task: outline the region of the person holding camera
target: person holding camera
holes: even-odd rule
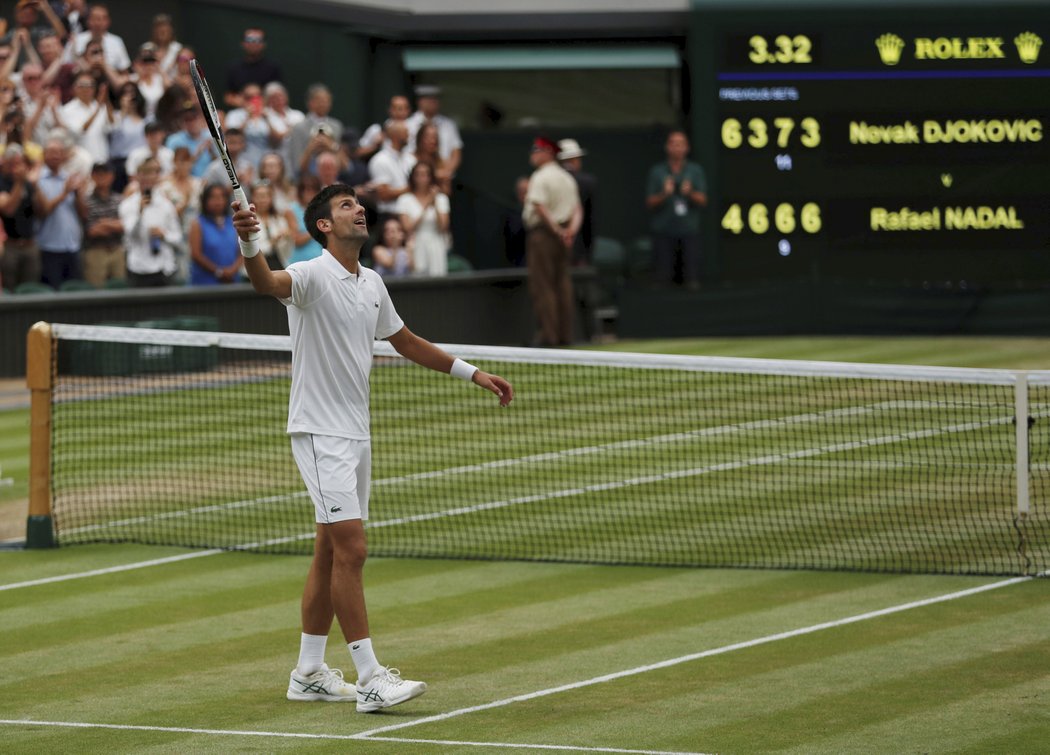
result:
[[[290,168],[296,172],[296,177],[312,170],[312,162],[317,153],[324,151],[338,151],[344,128],[341,122],[330,115],[332,104],[332,97],[328,88],[323,84],[310,85],[307,91],[307,112],[305,118],[292,128],[287,140],[288,146],[288,156],[291,161]]]
[[[243,132],[246,144],[244,158],[257,170],[263,155],[280,146],[281,138],[275,134],[274,129],[266,112],[262,89],[257,84],[249,83],[242,91],[243,106],[228,112],[225,121],[226,130],[236,128]]]
[[[128,283],[135,287],[156,287],[170,285],[177,269],[176,249],[183,239],[182,227],[175,206],[160,192],[153,192],[161,173],[160,163],[151,156],[143,161],[138,168],[136,179],[138,190],[124,199],[120,204],[118,210],[124,234]]]

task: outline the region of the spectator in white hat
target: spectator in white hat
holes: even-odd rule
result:
[[[593,241],[593,200],[596,189],[596,180],[594,176],[582,170],[582,159],[587,153],[575,139],[567,138],[559,141],[557,158],[560,164],[570,173],[577,183],[583,215],[581,226],[575,241],[572,260],[574,265],[589,265],[592,259]]]

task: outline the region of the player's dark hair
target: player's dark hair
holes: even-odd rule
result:
[[[323,246],[327,245],[325,234],[318,229],[317,221],[321,219],[332,220],[331,200],[343,196],[357,197],[354,188],[346,184],[338,183],[328,186],[319,191],[310,201],[304,212],[304,220],[308,231],[313,239]]]

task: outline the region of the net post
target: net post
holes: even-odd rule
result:
[[[53,346],[51,326],[45,322],[38,322],[29,329],[27,337],[27,386],[31,391],[30,430],[29,508],[27,521],[26,548],[48,548],[56,546],[52,521],[51,498],[51,427],[53,375]]]
[[[1015,391],[1016,474],[1017,510],[1018,515],[1022,520],[1027,517],[1030,509],[1029,490],[1029,415],[1028,372],[1019,372],[1016,374]]]

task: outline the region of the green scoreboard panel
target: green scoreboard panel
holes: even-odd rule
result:
[[[711,67],[697,77],[694,106],[706,144],[696,157],[713,162],[709,222],[721,277],[730,280],[809,277],[961,285],[1050,280],[1050,12],[1031,6],[1028,13],[991,4],[983,11],[954,12],[949,6],[919,16],[899,9],[844,14],[771,11],[708,16],[703,35],[707,43],[693,48]]]

